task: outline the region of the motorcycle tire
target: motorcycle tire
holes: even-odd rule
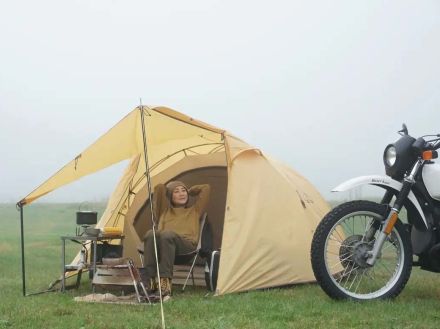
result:
[[[311,251],[311,259],[313,271],[318,282],[327,295],[334,299],[368,300],[393,298],[400,294],[410,277],[412,266],[412,249],[409,234],[404,225],[398,220],[386,241],[374,265],[370,266],[366,262],[366,252],[370,250],[380,229],[376,232],[374,237],[369,242],[363,238],[366,231],[376,222],[382,223],[384,216],[384,206],[370,201],[352,201],[337,206],[326,215],[316,229],[312,242]]]

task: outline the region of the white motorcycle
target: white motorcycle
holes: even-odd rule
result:
[[[438,158],[437,150],[440,146],[440,135],[429,135],[416,139],[410,136],[405,123],[402,130],[398,132],[402,136],[396,143],[386,146],[383,157],[387,176],[365,176],[352,179],[334,188],[335,192],[346,191],[362,185],[375,185],[386,190],[380,203],[360,200],[343,203],[332,210],[322,219],[315,232],[311,248],[312,267],[317,281],[325,292],[334,299],[344,299],[365,300],[391,298],[396,297],[403,289],[410,277],[412,266],[419,266],[424,270],[440,273],[440,165],[431,160]]]

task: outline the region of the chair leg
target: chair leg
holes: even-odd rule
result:
[[[77,274],[77,279],[76,281],[75,288],[78,289],[80,285],[82,273],[82,269],[80,269]]]
[[[191,274],[193,275],[193,269],[198,256],[198,252],[195,256],[193,261],[189,272],[187,276],[184,284],[182,288],[182,291],[184,291],[188,281]],[[194,276],[193,278],[193,285],[194,283]]]

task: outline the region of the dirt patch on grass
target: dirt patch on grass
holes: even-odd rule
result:
[[[0,253],[4,253],[11,252],[12,250],[12,246],[10,244],[3,242],[1,243],[0,244]]]

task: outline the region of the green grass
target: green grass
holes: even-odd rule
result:
[[[414,269],[412,277],[402,294],[393,301],[379,301],[363,303],[333,301],[315,284],[294,286],[290,288],[259,291],[215,297],[205,297],[205,289],[190,289],[183,294],[176,292],[171,302],[164,304],[167,328],[385,328],[438,328],[440,321],[440,276]],[[86,275],[79,290],[71,290],[64,294],[56,292],[22,298],[19,214],[13,205],[0,203],[0,225],[2,236],[0,243],[0,328],[160,328],[160,306],[144,306],[77,303],[72,300],[74,296],[88,294],[90,286]],[[25,214],[27,291],[32,292],[46,289],[49,283],[58,277],[60,272],[60,235],[75,232],[75,212],[79,206],[71,204],[38,204],[25,207]],[[68,257],[72,257],[78,250],[76,245],[69,244]]]

